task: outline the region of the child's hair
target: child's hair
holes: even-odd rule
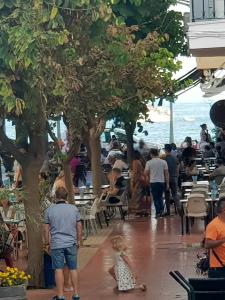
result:
[[[115,236],[111,239],[112,247],[115,251],[125,251],[127,250],[127,246],[125,242],[125,239],[121,236],[117,235],[119,236]]]

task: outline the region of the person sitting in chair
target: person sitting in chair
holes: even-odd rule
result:
[[[116,197],[122,195],[126,187],[126,181],[123,176],[122,177],[121,170],[118,168],[113,168],[112,171],[112,179],[111,186],[106,192],[106,198],[108,198],[108,202],[111,204],[115,204],[120,202],[120,200]]]

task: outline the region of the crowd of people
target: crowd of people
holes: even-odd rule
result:
[[[171,213],[171,204],[174,204],[175,212],[179,212],[180,204],[180,189],[182,181],[193,180],[193,176],[200,176],[195,159],[200,152],[203,159],[216,158],[216,169],[210,173],[209,178],[213,179],[225,177],[225,132],[223,128],[218,136],[216,143],[212,142],[206,124],[201,124],[200,142],[193,141],[191,137],[186,137],[179,147],[173,143],[164,145],[163,149],[150,148],[142,139],[134,148],[131,162],[127,162],[127,148],[113,135],[107,149],[103,148],[101,152],[101,165],[105,180],[110,187],[104,190],[101,199],[104,206],[106,201],[111,206],[125,200],[129,210],[123,212],[139,217],[146,217],[151,215],[153,201],[155,210],[155,218],[169,217]],[[67,202],[67,190],[64,173],[54,154],[54,144],[50,143],[46,158],[40,171],[40,183],[49,181],[49,197],[55,199],[54,203],[49,202],[44,208],[45,229],[44,240],[45,246],[51,248],[51,254],[57,289],[57,295],[53,299],[64,299],[64,286],[68,284],[68,280],[64,280],[69,274],[74,293],[73,300],[79,299],[77,285],[78,281],[77,268],[77,251],[82,239],[81,217],[77,208],[72,208]],[[145,284],[137,285],[132,274],[132,268],[126,255],[126,244],[122,237],[117,236],[111,241],[116,254],[116,263],[109,273],[117,280],[119,290],[128,290],[133,289],[146,290]],[[72,176],[74,191],[79,191],[80,185],[89,186],[92,178],[87,175],[91,169],[87,151],[84,145],[81,145],[79,154],[75,155],[70,159],[69,164]],[[4,199],[1,203],[0,212],[0,225],[5,227],[4,220],[14,218],[15,212],[14,207],[10,205],[8,199]],[[23,186],[21,165],[15,160],[14,165],[13,188],[19,188]],[[9,251],[3,258],[8,266],[13,265]],[[207,247],[213,247],[209,241],[213,235],[208,227],[206,243]],[[65,261],[67,266],[67,276],[64,266]],[[221,213],[225,209],[222,202]],[[109,210],[108,217],[112,217]],[[45,197],[48,194],[44,192]]]

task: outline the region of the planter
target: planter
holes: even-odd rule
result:
[[[21,286],[4,287],[0,287],[0,300],[26,300],[26,286],[24,285],[19,285]]]

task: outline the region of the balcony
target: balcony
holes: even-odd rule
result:
[[[191,4],[191,23],[188,24],[189,28],[188,32],[189,48],[191,54],[197,57],[219,57],[223,56],[225,62],[225,0],[190,0]]]
[[[195,22],[205,20],[225,19],[225,0],[191,0],[192,21],[193,22]]]

